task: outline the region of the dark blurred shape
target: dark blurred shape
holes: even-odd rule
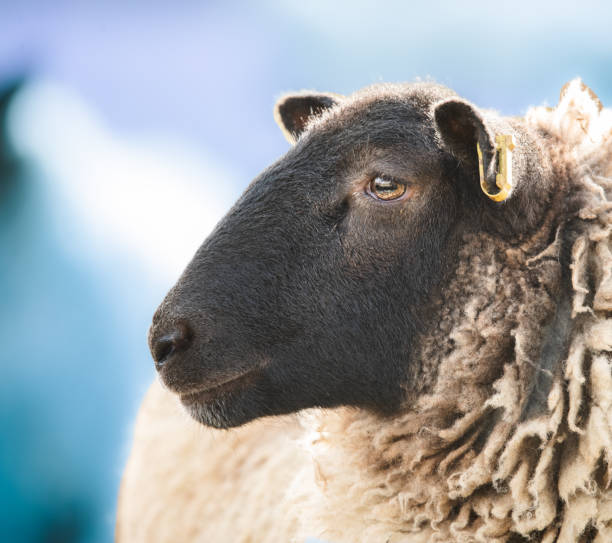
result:
[[[8,140],[7,129],[7,116],[10,103],[25,83],[25,76],[18,76],[0,85],[0,202],[8,190],[8,186],[13,181],[17,171],[19,162]]]
[[[42,543],[69,543],[82,541],[83,537],[86,532],[86,519],[92,512],[86,513],[79,504],[74,504],[66,503],[60,508],[49,511],[39,522],[39,531],[36,540]]]

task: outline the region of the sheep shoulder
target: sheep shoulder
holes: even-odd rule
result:
[[[299,440],[300,426],[295,417],[285,417],[258,421],[229,431],[205,428],[188,417],[174,396],[155,381],[151,386],[141,407],[135,426],[133,447],[124,473],[119,498],[116,533],[116,542],[149,543],[173,541],[203,542],[208,541],[261,542],[290,541],[297,524],[283,496],[290,490],[297,474],[306,464]]]

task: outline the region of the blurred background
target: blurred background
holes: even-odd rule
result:
[[[153,311],[205,236],[255,175],[289,148],[271,117],[275,99],[287,90],[313,89],[349,93],[369,83],[433,78],[481,106],[494,108],[505,114],[523,114],[530,105],[555,104],[562,84],[580,75],[608,106],[612,103],[612,4],[608,2],[396,2],[263,0],[259,2],[64,1],[0,0],[0,542],[111,542],[121,469],[129,452],[133,419],[154,372],[145,337]]]

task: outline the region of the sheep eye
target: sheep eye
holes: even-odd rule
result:
[[[373,197],[380,200],[386,201],[398,199],[405,194],[407,185],[390,178],[382,177],[378,176],[370,181],[367,192]]]

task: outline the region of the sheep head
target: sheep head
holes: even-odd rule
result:
[[[503,118],[465,102],[444,86],[422,84],[375,86],[350,96],[304,93],[281,98],[274,114],[289,140],[296,143],[287,154],[257,177],[195,255],[154,316],[149,341],[163,383],[178,394],[192,416],[204,424],[219,427],[237,426],[258,417],[292,412],[309,407],[356,406],[384,416],[408,409],[439,385],[443,354],[453,349],[449,319],[462,319],[474,298],[485,297],[495,306],[497,297],[515,297],[515,306],[535,291],[559,288],[560,275],[556,269],[551,285],[543,286],[524,263],[554,239],[567,189],[564,176],[553,170],[545,139],[520,120]],[[482,149],[487,180],[496,170],[495,134],[512,134],[517,144],[513,157],[514,185],[510,198],[500,204],[491,200],[480,189],[476,143]],[[489,391],[515,345],[507,327],[491,342],[490,353],[474,381]],[[533,324],[541,328],[552,322],[556,301],[535,309]],[[495,290],[488,275],[497,271],[505,268],[504,288]],[[539,339],[532,347],[536,364],[543,346]],[[521,290],[526,282],[538,288]]]

